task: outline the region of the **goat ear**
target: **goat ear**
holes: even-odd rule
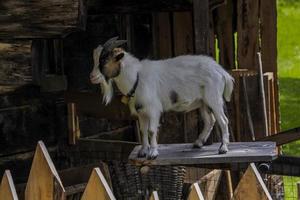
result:
[[[121,60],[124,56],[124,53],[118,53],[120,54],[116,55],[115,60],[117,61]]]

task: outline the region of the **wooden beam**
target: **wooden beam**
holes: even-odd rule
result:
[[[28,1],[18,0],[10,0],[1,2],[0,39],[33,38],[39,38],[60,37],[72,32],[85,29],[86,20],[86,11],[85,0],[66,0],[62,1],[58,0],[41,0],[43,1],[35,0]]]
[[[239,68],[252,69],[258,69],[257,55],[255,54],[258,52],[259,44],[259,0],[238,0],[237,3],[237,52],[238,64]]]
[[[151,195],[149,200],[159,200],[159,197],[157,191],[153,191]]]
[[[223,163],[239,163],[262,162],[266,162],[274,160],[277,156],[275,144],[274,142],[238,142],[234,143],[230,143],[228,147],[229,151],[225,154],[218,154],[218,149],[221,143],[215,143],[211,145],[202,147],[203,149],[193,148],[193,144],[189,143],[185,144],[159,144],[158,149],[160,154],[156,159],[152,160],[148,160],[144,158],[138,158],[137,155],[141,145],[135,147],[129,157],[130,162],[135,165],[187,165],[185,166],[192,165],[208,164]]]
[[[194,27],[194,33],[195,53],[198,54],[208,54],[209,52],[209,5],[208,0],[193,0],[193,7]]]
[[[6,170],[4,173],[0,186],[0,199],[7,200],[18,200],[18,197],[16,191],[15,184],[14,186],[13,180],[11,174],[9,170]]]
[[[291,176],[300,176],[300,157],[295,156],[291,156],[281,155],[271,163],[269,165],[269,170],[268,168],[265,172],[264,170],[263,173],[278,175]]]
[[[65,198],[65,190],[63,186],[59,176],[54,165],[46,148],[43,142],[39,141],[36,149],[31,168],[25,191],[25,200],[61,200]]]
[[[114,200],[116,199],[113,194],[101,171],[99,168],[94,168],[94,169],[91,175],[85,190],[81,198],[81,200]]]
[[[279,146],[290,143],[295,141],[300,140],[300,127],[298,127],[293,129],[292,129],[281,132],[280,133],[268,136],[259,139],[256,141],[271,141],[276,142],[276,145]]]
[[[275,124],[277,130],[280,130],[279,117],[280,113],[279,112],[279,96],[278,92],[279,88],[278,89],[277,64],[277,7],[276,0],[270,0],[268,1],[260,1],[260,31],[261,43],[262,63],[264,72],[273,72],[274,76],[274,84],[275,88],[274,92],[275,108],[276,109],[271,111],[276,115],[276,119]]]
[[[268,191],[266,186],[261,177],[257,169],[256,168],[254,163],[251,163],[241,179],[236,189],[235,188],[234,194],[232,200],[237,200],[241,199],[246,200],[272,200],[272,198]]]
[[[198,184],[199,183],[195,183],[191,186],[190,190],[187,200],[204,200],[204,198],[200,188]]]
[[[124,120],[137,119],[133,116],[131,116],[128,106],[122,103],[121,100],[121,95],[117,95],[113,98],[111,103],[110,104],[106,106],[102,102],[102,96],[103,95],[94,93],[86,92],[66,92],[65,95],[65,101],[68,103],[75,103],[76,105],[76,110],[77,114],[82,114],[99,118],[114,119]]]

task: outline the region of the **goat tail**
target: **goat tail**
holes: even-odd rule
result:
[[[226,101],[229,102],[231,98],[232,90],[233,92],[234,82],[234,78],[226,72],[225,76],[224,74],[225,81],[225,85],[223,95]]]

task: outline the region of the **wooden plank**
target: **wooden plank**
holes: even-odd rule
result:
[[[187,200],[204,200],[204,198],[199,186],[198,183],[194,183],[191,187],[190,190]]]
[[[153,16],[153,23],[154,49],[154,53],[155,57],[160,59],[172,57],[172,37],[171,30],[170,13],[166,12],[160,12],[158,13],[154,13]]]
[[[272,198],[267,189],[267,188],[254,163],[251,163],[241,179],[237,187],[234,192],[234,194],[232,200],[237,200],[241,199],[246,200],[272,200]]]
[[[41,1],[35,0],[30,1],[16,0],[8,0],[10,1],[5,1],[1,4],[0,37],[2,39],[31,38],[41,38],[58,37],[76,31],[85,29],[86,19],[86,8],[84,0],[66,0],[62,1],[58,0],[45,0]]]
[[[129,157],[129,161],[133,164],[138,165],[193,165],[202,164],[225,163],[239,163],[262,162],[266,162],[274,160],[277,156],[277,154],[274,142],[235,142],[228,145],[229,151],[225,154],[218,154],[218,149],[221,143],[215,143],[209,146],[205,146],[201,149],[193,148],[193,144],[160,144],[158,147],[159,155],[156,159],[152,160],[148,160],[144,158],[138,158],[137,155],[141,145],[134,148]]]
[[[111,190],[102,173],[99,168],[94,168],[94,169],[91,175],[85,190],[81,198],[81,200],[114,200],[116,199],[113,194]]]
[[[159,197],[157,191],[153,191],[151,195],[149,200],[159,200]]]
[[[59,176],[54,165],[46,148],[43,142],[39,141],[36,149],[31,168],[25,191],[25,200],[61,200],[65,199],[65,190],[63,186]]]
[[[232,0],[227,0],[225,5],[221,6],[217,8],[217,19],[216,32],[218,41],[219,55],[219,61],[222,66],[227,69],[234,69],[235,67],[235,46],[234,41],[233,20],[233,14],[232,16],[233,9],[233,5]]]
[[[274,90],[275,110],[271,110],[276,116],[276,128],[278,131],[280,127],[279,122],[279,98],[278,89],[277,64],[277,7],[276,0],[272,0],[268,1],[260,1],[260,31],[261,43],[262,63],[264,72],[273,72],[274,76],[274,85],[275,89]]]
[[[68,121],[69,139],[69,144],[73,145],[76,144],[76,140],[80,137],[80,133],[79,122],[78,117],[76,111],[76,104],[74,103],[68,103]]]
[[[269,169],[268,169],[265,171],[263,171],[264,173],[277,175],[290,176],[294,176],[299,177],[300,175],[300,157],[296,156],[289,156],[281,155],[276,159],[269,165]]]
[[[18,196],[17,195],[16,190],[11,174],[9,170],[6,170],[4,173],[0,186],[0,199],[5,200],[18,200]]]
[[[106,106],[102,102],[102,96],[103,95],[94,93],[86,92],[66,92],[65,95],[65,99],[67,103],[74,103],[76,104],[77,112],[78,114],[82,114],[99,118],[114,119],[122,119],[124,120],[137,119],[133,116],[131,116],[128,106],[123,104],[120,99],[121,99],[121,95],[117,95],[113,98],[111,103],[110,104]]]
[[[300,127],[296,127],[298,128],[295,128],[288,130],[272,135],[261,138],[260,138],[256,141],[271,141],[276,142],[276,145],[279,146],[290,143],[295,141],[300,140]]]
[[[194,28],[194,39],[195,53],[198,54],[208,54],[209,52],[209,5],[208,0],[194,0],[193,3],[193,8]]]
[[[184,54],[191,54],[194,52],[193,35],[192,14],[191,12],[175,12],[173,15],[173,25],[174,45],[174,55],[176,56]]]
[[[259,21],[258,17],[259,11],[259,0],[238,0],[237,3],[237,44],[238,44],[237,48],[237,52],[238,64],[239,68],[252,69],[257,69],[258,65],[256,52],[257,53],[259,45],[258,41],[259,35],[259,24],[258,26]]]

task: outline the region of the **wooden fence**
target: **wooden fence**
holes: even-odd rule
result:
[[[18,195],[26,200],[65,200],[70,199],[93,200],[114,200],[116,199],[111,188],[110,176],[107,168],[103,165],[89,169],[88,167],[84,168],[80,168],[80,171],[73,170],[57,171],[43,142],[41,140],[37,145],[25,191],[19,188],[17,196],[16,187],[13,181],[10,171],[6,170],[3,176],[0,188],[0,199],[11,200],[18,200]],[[232,199],[240,199],[240,196],[247,200],[263,200],[271,199],[269,192],[267,190],[265,185],[254,164],[250,164],[240,181],[234,192],[229,195],[233,194]],[[213,200],[216,194],[222,170],[213,170],[199,181],[191,185],[191,186],[187,194],[187,200]],[[153,191],[148,199],[153,200],[159,200],[158,192]],[[91,174],[88,179],[82,178],[87,173]],[[213,185],[212,185],[210,181],[213,179],[218,183]],[[72,179],[81,179],[76,181],[82,184],[72,182]]]

